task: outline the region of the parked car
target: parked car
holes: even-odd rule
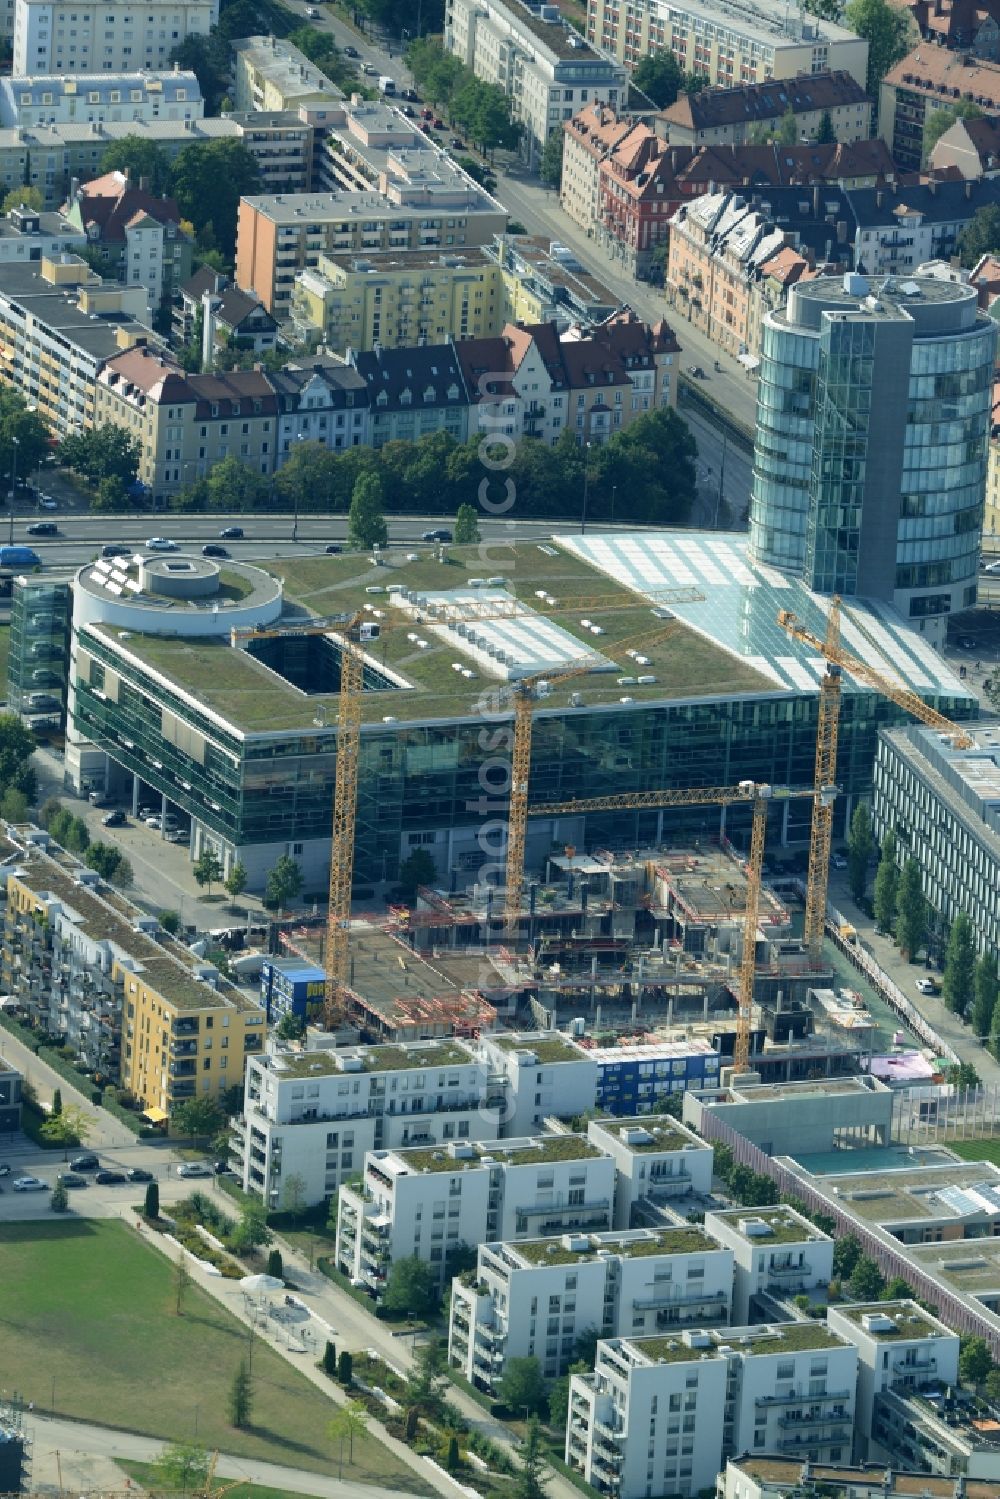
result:
[[[0,1163],[0,1177],[4,1177],[9,1176],[11,1172],[11,1166],[7,1163]]]
[[[216,1176],[225,1175],[233,1175],[235,1174],[231,1166],[227,1160],[215,1160],[213,1169]]]
[[[103,816],[101,820],[102,826],[109,828],[122,827],[128,825],[128,819],[125,813],[119,809],[114,809]]]
[[[131,1183],[147,1183],[154,1180],[153,1173],[144,1168],[136,1167],[131,1167],[126,1170],[126,1174],[127,1180]]]
[[[432,120],[432,127],[437,130],[443,130],[445,127],[444,121],[438,117],[434,117]]]
[[[227,540],[232,540],[243,539],[245,534],[243,528],[239,526],[230,526],[221,530],[219,534],[220,539]]]
[[[337,544],[328,544],[325,548],[325,553],[328,555],[338,555],[342,553],[343,549],[342,544]]]
[[[425,107],[420,110],[421,118],[429,121],[433,119],[434,115],[432,109]]]
[[[456,137],[452,137],[449,143],[451,149],[458,150],[466,150],[466,145],[462,140]]]
[[[176,1166],[177,1176],[183,1179],[202,1178],[213,1176],[212,1169],[204,1162],[187,1162]]]
[[[976,648],[977,642],[975,638],[967,635],[963,635],[958,638],[958,646],[962,649],[971,650]]]
[[[411,119],[415,117],[415,111],[411,105],[406,104],[402,106],[401,111],[404,116]]]
[[[359,54],[356,48],[352,45],[345,45],[342,50],[344,56],[354,59],[358,58]]]
[[[378,76],[378,69],[375,65],[368,63],[364,63],[361,70],[365,76]]]
[[[122,544],[112,544],[103,545],[101,552],[101,557],[107,559],[122,557],[131,556],[134,549],[132,547]]]
[[[95,1182],[101,1185],[123,1185],[127,1183],[127,1178],[125,1172],[116,1170],[102,1169],[96,1173]]]
[[[179,550],[179,544],[168,538],[156,536],[147,539],[145,544],[148,549],[159,551],[174,551]]]
[[[56,1185],[61,1186],[67,1189],[74,1189],[83,1188],[89,1185],[87,1179],[83,1176],[73,1172],[62,1172],[56,1178]]]
[[[36,522],[27,526],[26,530],[28,535],[35,536],[57,536],[59,533],[59,527],[53,522]]]
[[[915,987],[919,993],[927,995],[936,995],[939,991],[939,985],[935,980],[928,978],[920,978],[915,981]]]
[[[319,12],[317,8],[313,6],[307,6],[306,13],[307,18],[315,20],[319,18]]]
[[[411,103],[420,103],[421,101],[417,91],[411,87],[403,89],[400,96],[402,99]]]
[[[162,817],[160,813],[149,813],[141,818],[142,822],[146,827],[157,829],[161,829]]]
[[[833,867],[838,870],[842,870],[848,868],[848,860],[843,854],[836,852],[831,856],[831,863]]]
[[[94,1171],[99,1168],[99,1160],[96,1154],[90,1153],[83,1153],[70,1160],[69,1165],[70,1169],[75,1172],[85,1172]]]
[[[226,559],[230,557],[229,551],[223,546],[216,543],[209,543],[202,547],[201,551],[201,555],[207,558]]]
[[[451,530],[444,528],[437,528],[422,533],[422,541],[427,542],[452,542],[453,538],[453,534]]]
[[[14,1179],[12,1184],[15,1191],[29,1191],[48,1190],[47,1184],[35,1176],[29,1175],[25,1175]]]
[[[38,499],[38,505],[40,509],[51,511],[58,509],[58,503],[54,497],[46,494],[41,494]]]

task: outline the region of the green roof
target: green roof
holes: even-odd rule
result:
[[[675,1122],[662,1116],[647,1116],[631,1118],[602,1117],[594,1122],[630,1150],[638,1152],[667,1152],[698,1145],[709,1149],[707,1142],[697,1140]],[[621,1130],[644,1130],[652,1138],[638,1143],[619,1139]]]
[[[704,1353],[715,1353],[721,1345],[746,1353],[760,1355],[789,1353],[845,1346],[844,1341],[820,1322],[805,1321],[747,1330],[718,1328],[709,1334],[711,1343],[701,1348],[688,1348],[677,1335],[627,1338],[628,1344],[653,1361],[663,1359],[670,1361],[698,1358]]]
[[[604,1153],[592,1145],[585,1137],[575,1134],[540,1136],[527,1145],[510,1141],[480,1142],[470,1145],[472,1155],[453,1157],[446,1147],[397,1149],[392,1152],[415,1171],[452,1172],[481,1166],[483,1157],[492,1157],[498,1164],[517,1165],[603,1157]]]
[[[913,1303],[876,1302],[864,1304],[852,1304],[835,1308],[838,1313],[859,1326],[864,1316],[879,1316],[889,1318],[895,1324],[894,1329],[880,1329],[870,1335],[879,1339],[899,1337],[904,1339],[925,1337],[939,1332],[938,1324]]]
[[[558,1034],[540,1033],[536,1036],[531,1034],[514,1036],[506,1035],[491,1035],[486,1038],[501,1050],[509,1052],[524,1051],[533,1053],[539,1063],[547,1063],[571,1060],[578,1061],[586,1055],[581,1048],[570,1040]]]
[[[716,1345],[711,1342],[705,1346],[693,1347],[683,1342],[678,1335],[643,1338],[630,1338],[626,1340],[631,1347],[651,1362],[680,1362],[697,1360],[705,1355],[716,1356],[718,1352]]]
[[[242,649],[234,650],[226,640],[155,636],[134,631],[123,647],[244,732],[307,730],[321,711],[331,726],[337,721],[338,694],[304,694]],[[404,547],[389,547],[384,566],[373,567],[367,555],[318,556],[270,561],[266,570],[284,581],[288,623],[309,614],[325,616],[360,611],[365,605],[387,609],[389,584],[422,590],[458,588],[485,569],[479,547],[447,547],[447,560],[439,563],[423,549],[417,561],[407,562]],[[493,544],[489,567],[504,577],[506,589],[543,614],[546,607],[534,596],[538,587],[585,615],[589,598],[621,600],[622,608],[591,606],[605,631],[599,650],[613,659],[623,675],[637,669],[614,646],[659,628],[650,603],[560,548],[546,543]],[[408,629],[395,627],[370,648],[373,659],[403,677],[412,687],[366,692],[363,705],[364,721],[377,724],[386,715],[406,720],[473,717],[484,686],[493,685],[493,678],[461,679],[451,667],[459,652],[428,629],[424,651],[407,639]],[[637,640],[650,662],[642,671],[656,677],[656,684],[629,686],[628,694],[640,702],[773,691],[774,683],[703,636],[678,623],[668,639],[656,645]],[[553,690],[545,702],[550,709],[568,706],[571,692],[581,692],[584,707],[616,703],[623,694],[614,671],[578,677]],[[592,650],[596,644],[575,613],[555,615],[557,624]],[[117,649],[117,632],[99,625],[92,627]],[[366,593],[369,588],[387,590],[384,595]]]
[[[345,1057],[359,1058],[363,1072],[408,1070],[423,1067],[466,1065],[474,1061],[467,1050],[449,1041],[423,1043],[417,1042],[412,1045],[375,1045],[334,1052],[317,1051],[297,1052],[289,1050],[280,1052],[279,1076],[301,1077],[338,1074],[348,1078],[353,1071],[340,1064]]]
[[[597,1259],[599,1249],[628,1258],[639,1258],[660,1255],[719,1251],[719,1246],[698,1226],[677,1226],[633,1238],[628,1235],[620,1237],[611,1234],[587,1235],[588,1247],[578,1251],[565,1247],[562,1235],[530,1240],[518,1240],[508,1246],[512,1253],[521,1256],[532,1265],[558,1265]]]
[[[739,1222],[746,1220],[754,1223],[762,1222],[768,1225],[770,1232],[762,1235],[743,1234],[746,1240],[763,1248],[776,1243],[804,1242],[824,1237],[821,1231],[811,1224],[800,1222],[788,1208],[780,1206],[771,1209],[743,1208],[711,1213],[711,1217],[719,1219],[733,1230],[739,1232]]]

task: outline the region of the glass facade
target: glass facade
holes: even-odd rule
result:
[[[65,710],[71,607],[71,590],[69,582],[55,582],[31,576],[16,579],[12,593],[7,688],[8,706],[38,732],[61,727]]]
[[[856,596],[858,572],[875,365],[873,325],[852,320],[829,325],[823,330],[816,393],[810,489],[812,500],[808,516],[805,570],[810,586],[820,592]]]
[[[763,324],[762,355],[758,386],[757,426],[750,519],[750,555],[760,561],[796,573],[804,570],[807,526],[811,505],[811,495],[816,386],[819,357],[819,339],[786,329],[766,319]]]

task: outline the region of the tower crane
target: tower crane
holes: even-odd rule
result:
[[[379,639],[382,632],[413,624],[446,625],[533,616],[534,612],[520,598],[407,605],[403,617],[389,618],[384,606],[257,627],[234,628],[229,634],[234,649],[251,640],[332,634],[342,653],[337,726],[337,745],[327,928],[325,1013],[328,1020],[335,1014],[339,995],[347,981],[349,969],[349,932],[360,755],[361,711],[366,644]],[[560,683],[594,670],[594,653],[555,670],[539,671],[503,687],[513,695],[514,721],[507,866],[507,918],[519,908],[523,871],[533,708],[538,700],[534,694],[541,682]],[[693,587],[658,590],[654,596],[623,599],[623,592],[561,601],[545,595],[544,614],[603,612],[701,600],[704,596]],[[612,644],[615,650],[658,641],[674,630],[679,621],[673,618],[658,628]],[[511,880],[517,891],[512,899]]]
[[[555,816],[610,810],[645,809],[675,806],[752,804],[751,840],[746,869],[747,894],[744,921],[739,984],[739,1008],[733,1064],[739,1073],[748,1069],[754,991],[756,938],[763,876],[763,859],[768,805],[774,801],[813,796],[813,789],[777,786],[745,780],[732,787],[685,788],[635,793],[623,793],[531,807],[532,815]]]
[[[842,679],[844,671],[904,709],[920,721],[949,735],[957,748],[969,748],[974,742],[966,731],[953,723],[909,689],[896,683],[844,649],[840,643],[840,597],[832,597],[825,638],[821,638],[804,626],[792,611],[779,610],[777,623],[793,638],[817,651],[827,663],[820,690],[815,767],[814,796],[807,883],[804,937],[812,961],[819,963],[825,926],[833,821],[833,798],[830,793],[835,780]]]

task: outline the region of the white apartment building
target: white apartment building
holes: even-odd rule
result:
[[[480,1042],[481,1051],[491,1071],[504,1079],[507,1098],[501,1133],[512,1138],[534,1134],[548,1117],[571,1118],[594,1108],[597,1090],[598,1066],[585,1049],[560,1033],[537,1033],[485,1035]]]
[[[666,1116],[646,1115],[630,1119],[607,1118],[589,1121],[588,1138],[616,1161],[616,1180],[614,1226],[617,1231],[631,1228],[634,1207],[641,1200],[647,1200],[657,1206],[665,1203],[677,1211],[684,1212],[684,1198],[693,1195],[708,1195],[712,1190],[713,1148],[679,1122]]]
[[[590,42],[632,68],[650,51],[670,50],[684,69],[705,78],[709,86],[731,87],[836,70],[848,71],[863,88],[866,81],[868,44],[845,26],[819,18],[776,0],[639,0],[588,0],[587,35]]]
[[[634,1336],[701,1323],[716,1325],[728,1321],[732,1286],[732,1253],[719,1248],[699,1225],[681,1225],[659,1229],[638,1229],[623,1233],[580,1234],[480,1245],[477,1269],[453,1280],[449,1334],[449,1360],[472,1385],[495,1394],[510,1358],[536,1357],[547,1380],[560,1376],[573,1359],[577,1340],[586,1333]]]
[[[565,1460],[591,1484],[622,1499],[647,1499],[650,1494],[692,1495],[713,1487],[726,1456],[744,1451],[799,1456],[814,1462],[840,1462],[850,1458],[858,1358],[857,1349],[819,1322],[795,1323],[708,1331],[685,1329],[675,1336],[600,1341],[594,1372],[571,1377]]]
[[[579,1135],[554,1135],[477,1144],[452,1142],[439,1148],[372,1151],[366,1158],[362,1188],[340,1187],[335,1263],[350,1278],[375,1290],[381,1288],[393,1262],[414,1255],[436,1267],[443,1282],[447,1273],[447,1255],[458,1247],[579,1230],[605,1231],[611,1229],[615,1170],[613,1160]]]
[[[67,124],[175,122],[180,124],[204,118],[204,103],[196,74],[175,69],[167,72],[140,72],[136,71],[65,76],[41,75],[0,79],[0,125],[24,128]]]
[[[523,125],[522,150],[533,167],[550,133],[572,118],[581,107],[597,99],[613,108],[627,99],[626,69],[596,49],[564,21],[555,5],[543,5],[533,10],[519,0],[447,0],[444,45],[480,78],[501,87],[510,99],[512,118]]]
[[[867,1458],[867,1445],[872,1433],[872,1418],[877,1396],[889,1391],[904,1397],[927,1385],[953,1386],[958,1384],[959,1336],[911,1300],[829,1307],[826,1325],[855,1345],[858,1355],[857,1404],[855,1454]]]
[[[343,1179],[359,1176],[367,1152],[396,1147],[442,1145],[452,1140],[489,1139],[496,1133],[497,1112],[487,1107],[486,1072],[472,1048],[458,1039],[328,1050],[295,1050],[280,1047],[250,1060],[245,1077],[243,1115],[232,1121],[234,1162],[244,1190],[262,1198],[271,1207],[280,1208],[288,1176],[297,1175],[305,1184],[305,1201],[313,1205],[336,1193]]]
[[[169,69],[171,51],[190,34],[207,36],[218,17],[218,0],[148,0],[139,8],[125,0],[16,0],[13,29],[13,77],[47,74],[82,74]]]
[[[735,1265],[733,1315],[735,1321],[749,1321],[753,1297],[766,1293],[783,1299],[827,1286],[833,1272],[833,1240],[790,1206],[781,1205],[762,1209],[739,1209],[706,1213],[705,1230],[721,1245],[733,1251]]]

